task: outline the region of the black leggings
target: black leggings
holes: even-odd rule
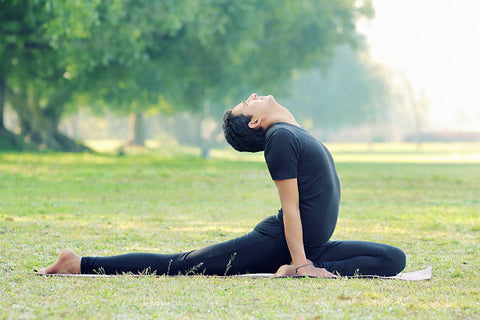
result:
[[[188,252],[173,254],[135,253],[105,257],[82,257],[81,264],[81,273],[86,274],[102,273],[107,274],[130,273],[154,273],[158,275],[191,275],[195,274],[216,275],[229,275],[247,273],[274,273],[281,265],[289,264],[291,260],[282,227],[274,216],[264,220],[251,232],[235,239]],[[307,257],[313,261],[315,266],[325,268],[331,272],[338,273],[343,276],[351,276],[356,274],[390,276],[399,273],[405,266],[405,255],[402,250],[388,245],[369,242],[353,241],[328,241],[313,252],[307,253]]]

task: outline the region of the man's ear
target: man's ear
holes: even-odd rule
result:
[[[259,118],[255,119],[251,118],[253,119],[248,123],[249,128],[254,129],[258,129],[260,126],[261,128],[262,120],[263,119]]]

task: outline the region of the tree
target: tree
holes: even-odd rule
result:
[[[412,86],[411,82],[403,74],[398,87],[398,93],[400,102],[403,106],[403,112],[409,119],[410,126],[413,124],[413,133],[406,140],[413,140],[419,148],[421,145],[421,136],[424,129],[430,103],[430,102],[424,90],[416,91]]]
[[[121,113],[140,113],[150,108],[175,111],[188,109],[199,112],[208,104],[215,111],[254,88],[262,90],[280,89],[295,69],[303,69],[326,64],[334,47],[341,43],[354,40],[356,19],[372,13],[370,2],[348,0],[336,1],[317,0],[301,1],[250,0],[246,1],[204,0],[160,1],[98,0],[75,1],[47,0],[14,0],[0,2],[2,25],[0,36],[6,39],[1,45],[2,59],[8,91],[7,99],[19,115],[23,135],[38,143],[57,150],[74,150],[79,148],[57,130],[59,119],[68,110],[75,110],[82,100],[98,109],[112,108]]]
[[[387,70],[371,61],[365,48],[361,46],[354,48],[343,45],[335,49],[335,55],[331,65],[326,69],[315,69],[304,73],[300,73],[292,83],[292,92],[282,100],[299,116],[300,121],[306,121],[310,119],[315,127],[320,128],[325,132],[336,130],[342,127],[370,123],[388,118],[389,111],[394,104],[394,98]]]
[[[53,149],[70,149],[75,148],[82,149],[75,143],[60,133],[56,128],[62,112],[61,107],[70,97],[74,88],[66,75],[66,61],[60,53],[61,49],[54,47],[62,43],[53,40],[67,33],[67,27],[59,28],[56,34],[51,34],[54,22],[49,16],[53,8],[48,8],[46,2],[38,1],[29,1],[14,0],[0,2],[0,18],[2,22],[0,33],[2,40],[0,47],[2,78],[5,84],[7,99],[18,114],[23,136],[25,140],[43,144]],[[74,15],[74,10],[69,10]]]
[[[141,3],[127,11],[130,1],[122,0],[109,0],[63,1],[59,0],[41,1],[13,0],[0,2],[0,16],[2,23],[0,34],[2,41],[0,47],[1,65],[7,85],[7,98],[19,117],[23,136],[27,139],[55,150],[83,150],[86,149],[59,132],[58,123],[68,103],[72,102],[75,94],[86,93],[92,89],[91,80],[96,70],[121,65],[128,66],[144,59],[145,42],[141,38],[141,28],[148,25],[150,21],[143,21],[149,8],[142,8]],[[174,22],[168,21],[162,30],[167,33],[177,28]]]
[[[13,134],[6,129],[4,122],[4,117],[6,89],[6,85],[5,78],[3,74],[2,70],[0,70],[0,149],[20,149],[20,143],[14,134]]]
[[[281,1],[257,1],[250,7],[243,5],[243,14],[233,14],[225,26],[225,36],[217,36],[213,46],[214,52],[198,65],[204,66],[215,65],[216,74],[208,73],[211,78],[206,95],[210,109],[217,118],[226,107],[243,98],[250,92],[254,91],[280,93],[287,91],[287,85],[293,73],[313,67],[324,68],[330,63],[334,48],[343,43],[355,44],[357,40],[355,29],[355,21],[361,17],[372,17],[373,11],[370,1]]]
[[[333,50],[342,43],[356,43],[357,39],[356,35],[355,24],[360,17],[370,17],[374,14],[370,1],[281,1],[258,1],[247,15],[249,20],[237,22],[242,26],[246,25],[253,27],[244,34],[238,34],[238,37],[228,37],[225,41],[231,41],[227,47],[232,47],[231,56],[225,64],[222,80],[213,86],[210,91],[215,98],[211,100],[230,103],[244,96],[253,90],[279,93],[287,89],[287,85],[293,74],[301,70],[307,70],[313,67],[324,68],[329,65],[333,56]],[[237,47],[233,43],[241,43]]]
[[[201,1],[201,6],[182,7],[181,3],[175,6],[177,12],[195,13],[193,18],[188,14],[183,14],[184,19],[179,19],[178,29],[166,36],[155,30],[143,33],[142,38],[146,44],[145,53],[148,58],[132,66],[118,65],[98,68],[95,87],[99,95],[94,100],[102,100],[105,107],[115,106],[116,112],[133,114],[132,123],[137,123],[141,112],[153,108],[171,112],[189,110],[208,117],[205,106],[217,113],[234,100],[252,90],[280,90],[294,69],[303,69],[316,65],[325,66],[331,55],[330,51],[338,44],[347,41],[354,42],[355,22],[358,17],[371,14],[369,2],[355,6],[353,2],[309,1],[228,1]],[[148,19],[154,25],[155,16]],[[131,138],[141,144],[141,139]],[[150,8],[148,12],[155,12],[154,8]],[[134,132],[143,131],[137,128]]]
[[[5,102],[6,86],[5,79],[2,75],[2,73],[0,70],[0,131],[4,131],[6,130],[4,122],[4,116]]]

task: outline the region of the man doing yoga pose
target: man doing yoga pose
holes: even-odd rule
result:
[[[158,275],[198,274],[213,275],[229,275],[245,273],[272,273],[278,270],[277,275],[299,275],[319,277],[350,276],[357,274],[385,276],[397,275],[405,266],[406,257],[402,250],[385,244],[359,241],[330,241],[336,225],[340,200],[340,185],[332,157],[324,145],[299,126],[292,114],[271,96],[259,96],[255,93],[232,109],[225,112],[223,126],[226,139],[231,146],[239,151],[257,152],[263,151],[270,175],[277,187],[281,205],[279,213],[263,220],[250,232],[243,236],[196,250],[176,254],[134,253],[104,257],[79,257],[69,249],[64,250],[55,263],[40,272],[48,274],[61,273],[93,274],[97,273],[114,274],[127,272],[140,273],[148,270]]]

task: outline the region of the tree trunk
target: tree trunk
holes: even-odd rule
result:
[[[4,122],[4,113],[5,101],[6,87],[6,83],[5,79],[1,73],[0,74],[0,131],[2,131],[6,130]]]
[[[203,129],[203,125],[204,117],[200,114],[197,126],[197,144],[201,150],[201,157],[205,159],[211,158],[210,157],[210,147],[208,141],[205,139]]]
[[[205,118],[207,118],[210,113],[210,102],[211,101],[207,100],[204,103],[203,108],[203,112],[200,116],[198,127],[199,127],[198,138],[199,136],[199,145],[201,149],[201,156],[206,159],[210,158],[210,147],[208,139],[211,137],[206,137],[204,136],[203,127],[203,123]]]
[[[2,73],[0,73],[0,150],[12,150],[21,151],[21,143],[18,137],[13,133],[6,129],[4,121],[4,115],[6,96],[6,79],[4,78]]]
[[[129,117],[129,134],[130,136],[128,140],[128,144],[131,145],[141,146],[145,146],[145,143],[146,137],[144,124],[143,115],[142,113],[132,113]]]
[[[75,141],[59,131],[58,127],[64,104],[70,93],[68,89],[60,88],[56,94],[51,96],[45,107],[41,106],[38,98],[34,90],[32,88],[13,94],[9,95],[12,106],[18,116],[21,128],[21,134],[25,142],[36,145],[40,149],[48,149],[56,151],[75,152],[92,151],[82,144]]]

